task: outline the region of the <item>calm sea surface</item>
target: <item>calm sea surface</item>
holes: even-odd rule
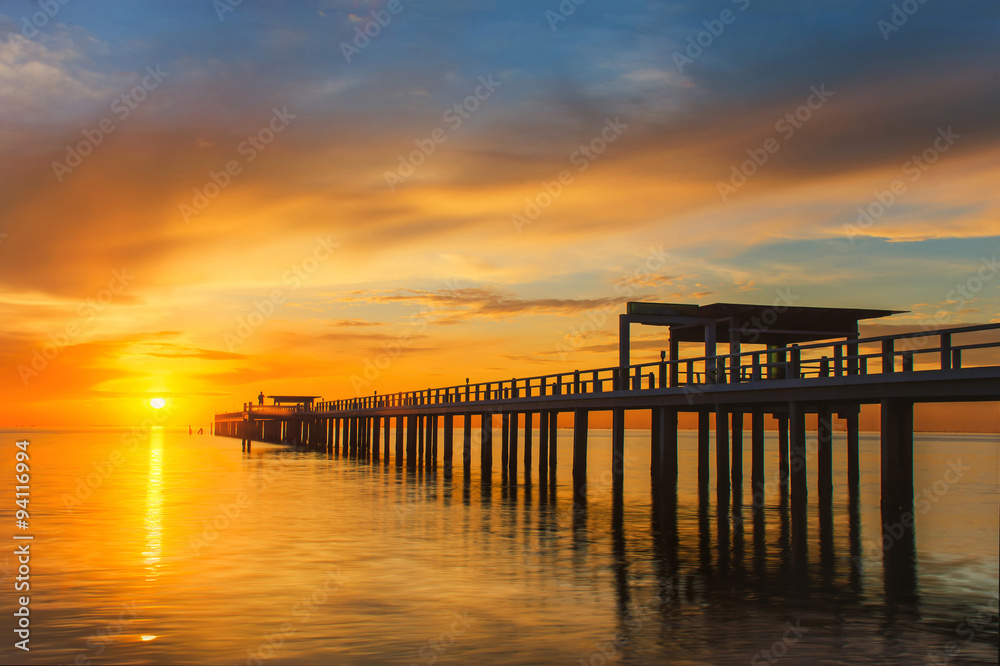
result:
[[[245,453],[237,440],[159,429],[132,439],[119,430],[0,430],[0,476],[7,485],[0,508],[3,626],[0,662],[20,664],[462,664],[495,663],[633,664],[772,663],[997,663],[998,507],[1000,440],[997,436],[918,434],[915,445],[917,502],[916,565],[898,583],[884,583],[880,538],[878,437],[862,435],[860,500],[853,512],[846,488],[842,433],[835,433],[836,484],[831,512],[819,510],[812,458],[807,538],[796,539],[776,485],[770,483],[764,509],[716,509],[714,488],[698,497],[694,432],[682,432],[677,502],[651,502],[648,431],[628,431],[625,487],[621,502],[613,501],[610,478],[610,431],[591,430],[587,502],[574,506],[571,486],[571,431],[560,430],[557,484],[541,484],[535,473],[526,481],[522,462],[516,484],[503,484],[497,441],[492,481],[483,483],[475,447],[471,475],[463,474],[460,445],[454,472],[375,465],[320,452],[256,443]],[[30,653],[13,648],[17,564],[13,534],[31,534]],[[14,527],[14,442],[30,440],[31,496],[29,530]],[[768,479],[777,462],[768,450]]]

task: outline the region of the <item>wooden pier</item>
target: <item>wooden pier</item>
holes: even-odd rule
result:
[[[835,475],[832,462],[834,418],[843,420],[846,432],[846,481],[855,493],[859,477],[859,407],[874,403],[881,407],[881,504],[885,526],[904,525],[911,548],[893,548],[899,558],[912,551],[913,497],[913,412],[915,403],[1000,401],[1000,324],[968,326],[865,338],[858,336],[858,321],[891,315],[894,311],[734,304],[690,305],[631,303],[620,317],[620,363],[615,367],[318,402],[311,396],[278,396],[273,406],[245,404],[242,411],[215,415],[215,434],[243,439],[321,447],[377,463],[413,466],[443,464],[447,472],[455,462],[455,419],[462,419],[462,466],[472,469],[472,428],[480,429],[480,469],[485,480],[493,474],[495,418],[500,421],[500,466],[505,478],[517,483],[519,461],[530,471],[536,464],[540,481],[556,478],[558,417],[572,412],[572,474],[576,491],[585,495],[589,414],[612,411],[612,459],[608,461],[616,494],[623,484],[625,412],[647,409],[651,419],[651,474],[655,493],[676,493],[678,424],[680,413],[698,414],[698,486],[708,489],[711,436],[714,429],[716,491],[718,506],[742,502],[744,426],[749,422],[752,503],[763,503],[766,418],[777,420],[777,436],[767,443],[778,448],[780,488],[790,499],[794,525],[804,527],[807,502],[806,415],[817,414],[816,489],[821,506],[831,501]],[[670,335],[658,362],[630,363],[630,326],[635,325],[667,326]],[[680,344],[704,344],[703,355],[680,358]],[[533,441],[537,416],[538,442]]]

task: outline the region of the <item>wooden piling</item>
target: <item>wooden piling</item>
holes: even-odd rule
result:
[[[789,470],[791,490],[791,498],[793,506],[804,506],[807,499],[807,487],[805,413],[802,404],[793,400],[789,405],[788,428],[789,454]]]
[[[518,412],[512,412],[510,415],[508,465],[509,479],[512,484],[516,484],[517,480],[518,460],[518,444],[519,416]]]
[[[547,477],[549,454],[548,450],[549,446],[549,423],[550,413],[546,410],[539,411],[539,476],[540,482],[545,483]]]
[[[573,471],[574,490],[581,490],[586,486],[587,472],[588,418],[589,414],[586,409],[574,409]]]
[[[716,473],[717,493],[719,504],[727,503],[730,490],[729,445],[729,426],[728,411],[721,405],[716,405],[715,411],[716,453]]]
[[[481,415],[481,467],[483,475],[489,475],[492,470],[492,413],[486,412]]]
[[[764,449],[765,441],[764,412],[761,407],[755,406],[751,413],[751,482],[754,505],[762,506],[764,498]]]
[[[419,424],[417,416],[413,415],[407,417],[406,432],[407,444],[406,459],[407,467],[413,469],[417,467],[418,443],[417,431],[419,430]]]
[[[859,443],[859,414],[855,411],[845,417],[846,435],[847,463],[848,486],[853,488],[859,486],[860,478]]]
[[[396,467],[401,467],[404,463],[404,442],[403,438],[404,432],[404,416],[397,416],[395,419],[395,461]]]
[[[893,515],[909,511],[912,515],[913,503],[913,402],[906,400],[881,400],[881,497],[883,512]]]
[[[678,476],[678,427],[679,419],[677,409],[662,408],[660,414],[662,447],[660,456],[661,472],[662,479],[668,486],[676,488],[676,484]]]
[[[510,433],[510,413],[504,412],[501,416],[501,457],[500,462],[503,473],[507,474],[508,464]]]
[[[533,412],[527,410],[524,414],[524,459],[525,479],[526,483],[530,483],[533,451],[532,452],[533,442]]]
[[[553,480],[555,479],[558,459],[557,450],[558,422],[558,411],[552,410],[549,417],[549,459],[548,470],[549,474]]]
[[[454,417],[450,414],[444,416],[444,424],[443,463],[446,469],[450,469],[452,465],[453,461],[454,433]]]
[[[731,443],[731,480],[733,491],[738,493],[741,492],[743,481],[743,428],[744,416],[742,411],[736,410],[731,413],[732,426]]]
[[[467,413],[463,415],[463,468],[467,474],[471,469],[471,456],[472,428],[472,415]]]
[[[623,488],[624,462],[625,410],[620,408],[616,408],[612,410],[612,448],[611,465],[613,489],[614,494],[620,493]]]
[[[782,494],[787,494],[789,490],[789,420],[787,415],[777,415],[778,427],[778,444],[779,474],[780,490]]]
[[[709,449],[710,427],[710,412],[706,409],[700,409],[698,413],[698,485],[702,488],[707,488],[709,483]]]
[[[387,416],[384,419],[384,434],[383,438],[384,444],[384,451],[383,460],[385,465],[389,465],[390,453],[390,427],[391,417]]]
[[[832,409],[828,406],[821,406],[818,411],[817,428],[817,490],[821,500],[829,500],[832,496],[833,483],[832,444],[833,420]]]

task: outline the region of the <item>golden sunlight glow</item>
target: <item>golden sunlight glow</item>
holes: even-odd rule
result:
[[[149,402],[150,406],[154,409],[163,409],[166,405],[166,400],[163,398],[152,398]]]

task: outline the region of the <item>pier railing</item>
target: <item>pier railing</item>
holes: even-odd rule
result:
[[[901,334],[798,345],[760,350],[636,364],[623,368],[617,366],[495,381],[320,402],[313,407],[313,411],[336,411],[403,406],[467,403],[551,396],[597,394],[618,391],[638,391],[676,387],[759,382],[795,378],[822,378],[932,370],[954,370],[972,366],[967,351],[1000,348],[1000,335],[994,341],[958,343],[956,337],[984,331],[1000,331],[1000,324],[986,324]],[[254,407],[252,411],[262,413],[268,410],[296,411],[296,408]]]

